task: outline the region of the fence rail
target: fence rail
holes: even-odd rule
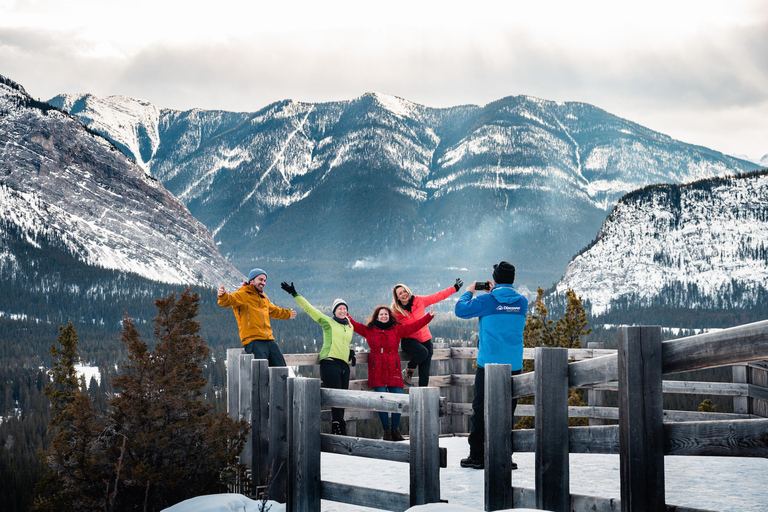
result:
[[[535,359],[536,372],[510,377],[509,366],[486,365],[486,400],[495,407],[486,407],[485,509],[493,510],[515,506],[560,510],[696,510],[667,506],[664,500],[664,455],[702,455],[768,457],[768,372],[768,363],[757,361],[768,357],[768,320],[718,332],[662,342],[660,327],[620,327],[617,349],[526,349],[523,357]],[[430,388],[412,388],[408,396],[369,392],[365,380],[353,380],[349,391],[320,389],[317,379],[287,379],[287,368],[266,368],[266,361],[253,361],[236,349],[228,351],[229,409],[234,418],[250,418],[254,426],[245,461],[252,468],[254,482],[261,487],[272,479],[272,498],[288,497],[289,510],[319,510],[319,497],[364,506],[386,506],[391,510],[403,510],[414,504],[439,501],[439,467],[445,467],[446,451],[438,449],[436,421],[455,432],[461,432],[472,409],[466,398],[475,378],[468,371],[469,361],[477,356],[472,347],[436,348],[433,368],[449,373],[430,376]],[[319,453],[323,451],[410,463],[412,487],[409,495],[319,481]],[[411,442],[407,445],[359,438],[320,434],[320,410],[344,406],[350,419],[375,418],[375,410],[411,415]],[[621,500],[569,494],[568,453],[612,453],[621,456]],[[734,413],[662,410],[663,393],[688,393],[734,397]],[[536,485],[534,489],[513,488],[509,468],[511,449],[536,453]],[[662,380],[665,374],[732,364],[733,383]],[[511,429],[511,415],[505,406],[514,398],[529,396],[544,397],[531,405],[518,405],[516,415],[534,416],[536,429],[513,431],[511,437],[502,434]],[[591,403],[586,407],[567,407],[568,389],[587,388]],[[618,420],[618,424],[568,428],[568,417],[585,417],[595,421]],[[285,355],[290,366],[317,365],[317,354]],[[607,391],[618,394],[619,407],[604,407],[601,395]],[[432,427],[421,427],[419,416],[432,409]],[[294,487],[282,490],[273,483],[280,475]],[[432,399],[431,405],[418,400],[427,393],[436,398],[438,391],[445,396]],[[279,389],[285,380],[292,380],[284,397]],[[358,365],[367,364],[367,353],[357,354]],[[289,497],[300,488],[303,498]],[[430,475],[419,484],[419,475]]]

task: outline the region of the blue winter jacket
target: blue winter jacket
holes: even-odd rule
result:
[[[510,364],[513,371],[522,369],[523,353],[523,335],[528,305],[527,299],[516,291],[511,284],[497,284],[490,293],[482,294],[475,297],[468,290],[460,297],[455,307],[455,314],[460,318],[466,319],[479,317],[479,336],[477,366],[482,367],[489,363],[498,364]]]

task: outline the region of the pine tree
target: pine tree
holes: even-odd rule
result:
[[[58,341],[62,348],[52,345],[50,352],[55,361],[50,374],[53,380],[45,387],[45,393],[51,403],[51,417],[48,430],[56,433],[45,455],[46,471],[36,489],[37,497],[33,506],[34,511],[81,510],[93,510],[98,509],[101,501],[101,484],[96,467],[101,459],[102,444],[98,440],[102,427],[93,409],[90,396],[85,388],[84,378],[78,379],[75,366],[80,360],[77,349],[78,337],[71,321],[66,328],[61,328]]]
[[[155,301],[159,313],[155,320],[155,336],[158,342],[152,352],[141,339],[132,320],[126,316],[121,337],[128,351],[128,362],[123,373],[112,381],[120,393],[110,403],[109,424],[113,433],[109,451],[110,460],[120,461],[120,477],[111,479],[110,496],[107,509],[119,510],[136,507],[160,509],[197,495],[225,491],[226,478],[234,478],[238,470],[236,459],[244,444],[249,426],[245,421],[236,423],[223,413],[214,416],[211,411],[212,407],[201,399],[206,380],[203,376],[202,366],[210,351],[199,334],[200,326],[195,319],[200,297],[187,290],[177,298],[175,294]]]
[[[549,318],[549,311],[544,302],[544,290],[539,286],[537,292],[537,298],[532,312],[526,320],[524,331],[524,347],[533,348],[543,346],[548,347],[581,348],[581,337],[591,333],[591,328],[587,328],[588,324],[586,312],[583,306],[582,297],[577,297],[574,291],[570,289],[566,291],[567,301],[566,310],[563,316],[555,321]],[[587,406],[583,399],[583,390],[572,389],[569,393],[569,406]],[[534,428],[534,417],[521,417],[515,428]],[[525,360],[523,366],[523,372],[529,372],[534,370],[533,360]],[[585,418],[570,418],[569,425],[582,425],[587,423]],[[522,404],[531,404],[535,402],[532,397],[524,397],[518,401]]]

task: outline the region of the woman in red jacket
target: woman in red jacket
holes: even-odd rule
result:
[[[418,320],[408,325],[402,325],[395,320],[389,307],[385,306],[377,306],[367,324],[357,323],[351,316],[347,315],[356,333],[365,338],[370,348],[368,363],[368,379],[370,387],[378,392],[403,393],[403,382],[401,372],[401,363],[398,350],[401,338],[409,335],[426,325],[434,318],[434,306],[428,313]],[[384,412],[378,412],[384,432],[383,440],[400,441],[405,440],[399,430],[400,413],[392,413],[390,422],[389,414]]]
[[[393,296],[392,311],[396,320],[404,325],[410,325],[424,316],[425,308],[443,300],[459,290],[463,284],[461,279],[457,277],[455,285],[427,296],[414,296],[406,285],[402,284],[395,285],[392,291]],[[410,337],[404,337],[401,342],[402,350],[411,357],[403,373],[403,381],[409,386],[413,384],[412,377],[417,367],[419,376],[418,387],[428,386],[433,348],[429,328],[425,326],[418,330]]]

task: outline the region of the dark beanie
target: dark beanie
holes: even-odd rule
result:
[[[493,279],[496,283],[505,284],[513,284],[515,277],[515,267],[510,263],[506,261],[501,261],[500,263],[493,266],[494,269],[493,274]]]

